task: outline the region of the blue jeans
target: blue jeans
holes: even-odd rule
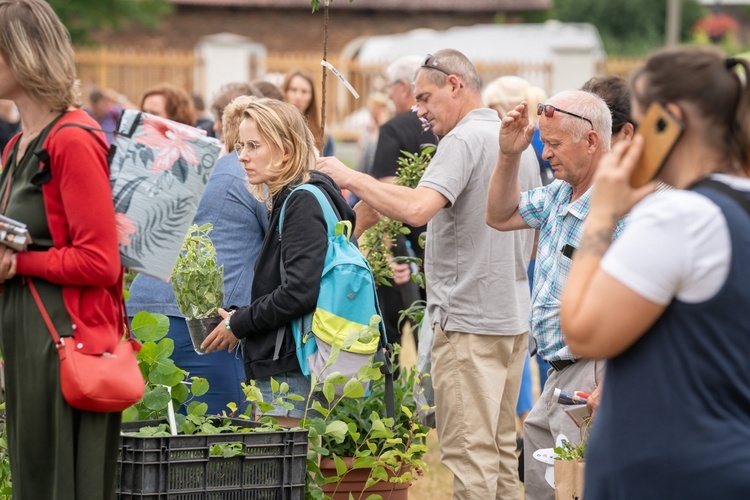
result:
[[[271,389],[271,377],[280,384],[286,382],[289,386],[289,393],[296,394],[303,397],[304,401],[286,401],[293,404],[294,408],[291,411],[277,404],[274,409],[270,411],[256,416],[263,416],[284,417],[302,419],[305,415],[305,411],[310,391],[310,382],[306,376],[300,371],[290,371],[269,377],[260,378],[255,380],[255,384],[260,389],[264,402],[271,403],[279,394],[274,394]]]

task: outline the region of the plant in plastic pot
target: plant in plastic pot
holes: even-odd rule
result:
[[[218,314],[218,310],[223,304],[223,266],[218,266],[216,250],[209,236],[213,224],[207,223],[199,227],[195,225],[191,226],[183,244],[182,251],[175,265],[171,278],[172,285],[179,309],[185,317],[195,352],[205,354],[200,345],[209,333],[218,325],[222,318]]]

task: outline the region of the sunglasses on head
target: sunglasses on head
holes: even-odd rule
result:
[[[553,118],[555,111],[587,121],[591,126],[594,130],[593,123],[589,119],[574,113],[561,109],[549,104],[544,104],[540,103],[537,107],[537,115],[541,116],[543,113],[546,118]]]
[[[447,70],[443,65],[439,63],[436,57],[430,54],[428,54],[422,64],[421,67],[425,68],[429,68],[437,70],[447,75],[454,74]]]

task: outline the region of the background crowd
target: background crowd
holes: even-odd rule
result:
[[[579,443],[584,436],[553,398],[554,389],[590,392],[591,434],[587,455],[586,498],[746,498],[750,428],[750,378],[743,354],[749,350],[750,182],[746,177],[750,158],[749,92],[745,80],[750,64],[712,49],[680,48],[656,51],[631,79],[593,78],[580,87],[549,96],[516,75],[483,83],[467,56],[453,49],[399,58],[385,69],[386,92],[367,96],[368,120],[355,169],[334,157],[334,138],[322,132],[314,78],[302,69],[290,70],[280,88],[265,80],[225,84],[208,105],[167,81],[152,87],[135,104],[113,89],[92,90],[84,113],[68,34],[48,4],[40,0],[0,0],[0,140],[4,149],[0,179],[0,213],[26,222],[34,242],[27,252],[0,251],[0,346],[5,360],[8,433],[16,497],[99,499],[113,497],[120,415],[74,410],[60,395],[56,352],[25,283],[33,278],[58,330],[92,353],[108,352],[119,339],[102,335],[99,326],[121,321],[123,275],[119,264],[114,206],[109,191],[106,153],[121,110],[131,108],[196,127],[224,144],[193,222],[213,224],[212,238],[224,273],[224,319],[203,344],[210,355],[196,354],[170,284],[141,274],[132,281],[127,310],[167,314],[176,364],[211,383],[211,391],[200,398],[213,414],[244,398],[239,384],[252,379],[270,400],[272,377],[300,395],[309,392],[309,381],[299,370],[290,322],[315,309],[328,236],[322,209],[310,193],[290,194],[298,185],[311,184],[321,190],[338,217],[359,224],[358,235],[382,215],[406,223],[411,233],[391,243],[393,256],[415,255],[423,259],[427,291],[415,290],[409,264],[392,263],[393,285],[378,290],[389,340],[401,341],[400,311],[419,298],[426,298],[436,412],[441,461],[454,474],[453,498],[520,498],[519,479],[526,499],[553,499],[555,494],[546,479],[547,465],[531,457],[537,449],[552,448],[560,433]],[[681,131],[651,183],[633,187],[630,178],[653,130],[634,131],[653,108],[678,123]],[[393,184],[402,152],[417,153],[427,146],[437,147],[429,167],[416,189]],[[306,411],[303,403],[266,413],[294,426]],[[51,176],[40,181],[35,151],[43,146],[49,152]],[[283,239],[279,231],[280,210],[286,202]],[[55,471],[46,482],[37,479],[39,469]],[[70,122],[91,126],[95,132],[61,125]],[[518,470],[518,436],[526,457]]]

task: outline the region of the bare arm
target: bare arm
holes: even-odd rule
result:
[[[627,146],[618,144],[609,155],[602,160],[597,170],[591,204],[580,246],[576,254],[561,300],[561,325],[566,340],[572,352],[580,356],[592,358],[613,357],[623,352],[641,337],[663,313],[666,306],[655,303],[641,296],[600,269],[600,262],[610,245],[616,223],[638,201],[654,189],[652,184],[634,191],[629,185],[629,176],[642,148],[642,141],[637,141],[626,151]]]
[[[525,229],[529,227],[520,215],[518,208],[520,197],[519,172],[522,152],[530,145],[534,130],[534,125],[529,123],[527,103],[523,102],[507,114],[502,121],[499,138],[500,150],[497,163],[490,180],[486,213],[486,221],[489,226],[502,231]]]
[[[323,157],[318,160],[317,166],[319,170],[331,176],[338,185],[353,192],[361,199],[383,215],[415,227],[426,224],[441,209],[449,202],[443,195],[432,189],[424,187],[410,188],[382,182],[368,175],[351,169],[334,157]]]

